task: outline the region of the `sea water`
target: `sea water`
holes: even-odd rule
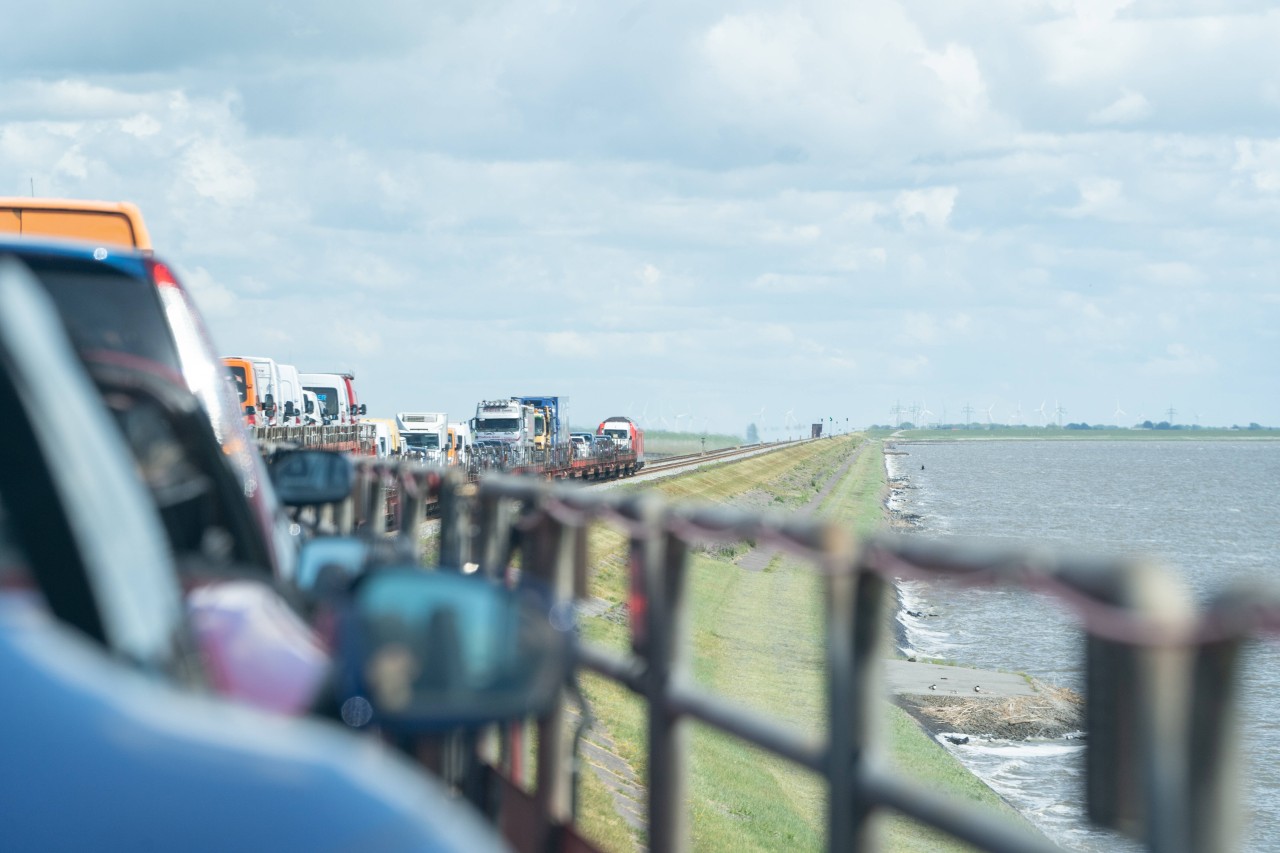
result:
[[[918,535],[982,537],[1010,545],[1032,544],[1093,553],[1152,556],[1177,569],[1201,603],[1236,579],[1263,578],[1280,585],[1280,441],[1064,441],[1006,440],[897,444],[902,454],[886,456],[889,476],[906,480],[893,499],[895,508],[918,516]],[[900,615],[908,651],[985,668],[1023,671],[1052,684],[1082,689],[1081,635],[1071,614],[1056,601],[1016,589],[969,589],[907,580],[899,585],[904,608],[922,616]],[[1140,848],[1114,835],[1088,827],[1083,808],[1083,746],[1079,740],[1004,742],[973,739],[966,745],[943,744],[1054,840],[1071,851],[1126,851]],[[1280,677],[1280,642],[1275,638],[1250,646],[1243,665],[1240,727],[1244,763],[1240,800],[1245,850],[1280,850],[1280,709],[1269,681]]]

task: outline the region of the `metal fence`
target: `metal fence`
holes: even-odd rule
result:
[[[601,493],[524,477],[492,476],[470,484],[460,473],[361,460],[349,519],[366,519],[369,532],[382,532],[387,489],[399,491],[400,535],[416,551],[424,503],[438,502],[440,566],[473,565],[490,577],[511,579],[514,554],[523,573],[537,577],[565,601],[586,596],[588,576],[587,532],[600,522],[622,531],[629,541],[630,590],[628,604],[633,649],[627,654],[580,643],[576,665],[624,685],[643,700],[647,717],[648,847],[661,851],[687,849],[688,722],[695,720],[790,760],[823,778],[828,796],[826,835],[828,850],[873,850],[870,821],[878,811],[898,812],[989,851],[1039,851],[1057,848],[996,817],[954,802],[884,767],[876,724],[886,699],[882,675],[888,606],[895,577],[928,577],[968,584],[1014,585],[1057,597],[1079,616],[1085,637],[1088,812],[1095,824],[1125,831],[1157,853],[1234,850],[1239,833],[1234,737],[1236,665],[1243,640],[1280,625],[1280,599],[1256,590],[1228,592],[1198,611],[1176,575],[1159,567],[1133,561],[1101,561],[969,546],[949,547],[917,537],[877,536],[859,541],[840,525],[798,518],[741,513],[715,507],[670,505],[653,492]],[[746,541],[777,547],[811,562],[825,584],[826,735],[816,739],[702,689],[691,679],[687,592],[688,554],[693,543]],[[536,799],[547,833],[571,821],[573,748],[563,704],[538,724]]]

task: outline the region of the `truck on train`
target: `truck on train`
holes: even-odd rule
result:
[[[567,399],[562,402],[558,396],[522,396],[515,398],[523,405],[532,407],[534,411],[533,464],[545,466],[553,466],[562,464],[569,459],[569,441],[567,429],[565,406]]]
[[[396,422],[405,445],[405,455],[435,465],[444,465],[448,463],[449,438],[447,412],[401,412],[396,414]]]
[[[620,452],[631,454],[634,458],[634,471],[640,471],[644,466],[644,432],[631,418],[622,416],[608,418],[600,423],[596,434],[610,437]]]
[[[536,428],[534,407],[522,402],[516,397],[485,400],[478,403],[475,417],[471,422],[475,455],[479,459],[481,467],[507,470],[523,468],[534,463],[535,436]]]

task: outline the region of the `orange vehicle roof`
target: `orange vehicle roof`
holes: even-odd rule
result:
[[[152,251],[150,237],[138,207],[131,203],[67,199],[0,197],[0,234],[49,237],[126,246],[144,251]]]

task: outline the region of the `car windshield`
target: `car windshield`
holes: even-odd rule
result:
[[[415,433],[406,433],[402,435],[406,444],[411,447],[427,449],[437,449],[439,446],[439,436],[435,434]]]
[[[478,420],[477,428],[479,431],[494,432],[514,432],[518,430],[519,426],[519,418],[483,418]]]
[[[141,357],[180,373],[181,367],[176,346],[168,328],[154,284],[144,279],[128,275],[102,262],[52,257],[23,258],[53,298],[74,345],[81,351],[105,350]]]

